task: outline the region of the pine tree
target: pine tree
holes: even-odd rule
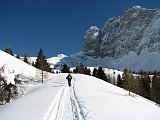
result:
[[[45,56],[42,49],[40,49],[38,55],[38,56],[35,63],[35,67],[41,70],[41,73],[38,69],[37,72],[37,74],[41,74],[37,76],[37,77],[41,79],[41,80],[43,84],[44,78],[45,77],[48,75],[44,74],[43,70],[44,71],[51,72],[51,69],[49,64],[48,64]],[[42,78],[39,77],[40,75],[41,77]]]
[[[78,73],[84,74],[85,73],[85,69],[83,64],[81,63],[77,65],[76,68],[75,72]]]
[[[84,74],[89,75],[91,75],[91,70],[89,68],[85,67],[84,68]]]
[[[98,77],[97,72],[99,71],[97,70],[99,69],[95,68],[94,67],[92,76],[97,77]]]
[[[63,73],[70,73],[70,68],[65,64],[64,64],[61,71]]]
[[[134,81],[135,79],[131,71],[132,70],[128,71],[127,69],[124,69],[124,72],[122,76],[123,82],[123,88],[129,91],[129,96],[131,91],[133,92],[134,90],[133,91],[134,87],[133,88],[134,84]]]
[[[29,59],[28,61],[29,54],[26,53],[22,56],[24,57],[23,61],[28,64],[29,64]]]
[[[144,77],[142,74],[141,76],[139,75],[136,77],[135,78],[133,84],[134,82],[133,86],[134,84],[133,92],[137,94],[147,98],[148,95],[147,94],[144,84]]]
[[[35,67],[44,71],[51,72],[51,69],[49,64],[48,64],[45,56],[42,49],[40,49],[38,55],[38,56],[35,63]]]
[[[155,102],[159,104],[160,104],[160,75],[156,74],[155,74],[152,79],[152,83],[151,92],[151,99]]]
[[[97,77],[100,79],[104,80],[104,81],[108,82],[108,80],[104,71],[102,67],[100,66],[98,69],[97,73]]]
[[[12,48],[9,47],[5,49],[5,52],[13,56],[14,56],[12,49]]]
[[[142,96],[148,99],[150,99],[150,88],[151,80],[149,76],[150,75],[144,75],[142,78],[143,87],[144,91],[143,89],[144,92]]]
[[[121,77],[119,73],[118,75],[117,78],[117,86],[119,87],[123,87],[123,82]]]

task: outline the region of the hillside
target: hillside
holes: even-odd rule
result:
[[[126,120],[130,119],[131,120],[139,119],[148,120],[159,120],[160,116],[160,109],[155,103],[141,97],[132,93],[131,97],[128,95],[128,91],[117,87],[94,77],[80,74],[72,74],[73,79],[72,80],[72,86],[68,87],[66,79],[67,74],[50,74],[50,77],[46,80],[44,84],[38,83],[33,82],[28,84],[25,90],[25,94],[20,98],[13,100],[8,104],[0,106],[0,118],[4,120],[12,120],[10,119],[17,120],[56,120],[104,120],[108,119],[117,120],[121,119]],[[17,71],[15,73],[22,73],[29,77],[34,77],[36,69],[33,67],[7,54],[0,50],[1,65],[5,65],[8,69]]]
[[[67,74],[60,74],[56,75],[53,75],[51,80],[47,82],[43,85],[36,85],[28,87],[26,95],[25,95],[19,99],[15,100],[8,104],[0,107],[0,118],[7,120],[12,120],[10,119],[19,120],[51,120],[53,119],[56,120],[104,120],[108,119],[117,120],[121,119],[126,120],[130,119],[131,120],[139,119],[152,120],[159,120],[160,114],[160,108],[153,103],[142,98],[137,95],[129,96],[127,91],[123,90],[103,81],[93,77],[84,75],[76,74],[78,75],[73,75],[74,80],[72,82],[72,86],[70,89],[68,86],[65,78]]]
[[[14,71],[15,76],[17,74],[21,74],[27,77],[31,77],[29,78],[35,77],[36,72],[36,68],[34,68],[34,67],[27,64],[21,60],[18,59],[13,56],[10,55],[1,50],[0,51],[0,59],[1,57],[0,63],[0,67],[5,66],[5,69],[10,71]]]

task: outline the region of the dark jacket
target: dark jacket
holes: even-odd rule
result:
[[[67,80],[71,80],[72,78],[73,77],[69,74],[66,78]]]

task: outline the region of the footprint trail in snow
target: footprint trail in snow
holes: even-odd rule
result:
[[[69,87],[66,85],[57,93],[50,106],[48,110],[45,115],[43,120],[89,120],[90,117],[86,116],[89,114],[84,112],[86,112],[86,107],[84,107],[85,109],[83,110],[81,103],[78,98],[76,94],[75,88],[74,85],[75,84],[74,81],[71,87]]]

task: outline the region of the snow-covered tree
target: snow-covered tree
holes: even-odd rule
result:
[[[21,81],[17,79],[19,78],[15,76],[14,71],[10,71],[5,69],[5,66],[4,66],[0,68],[0,104],[2,104],[9,103],[11,99],[15,99],[18,95],[21,95],[23,90],[21,88],[23,87],[19,84],[21,84]]]

